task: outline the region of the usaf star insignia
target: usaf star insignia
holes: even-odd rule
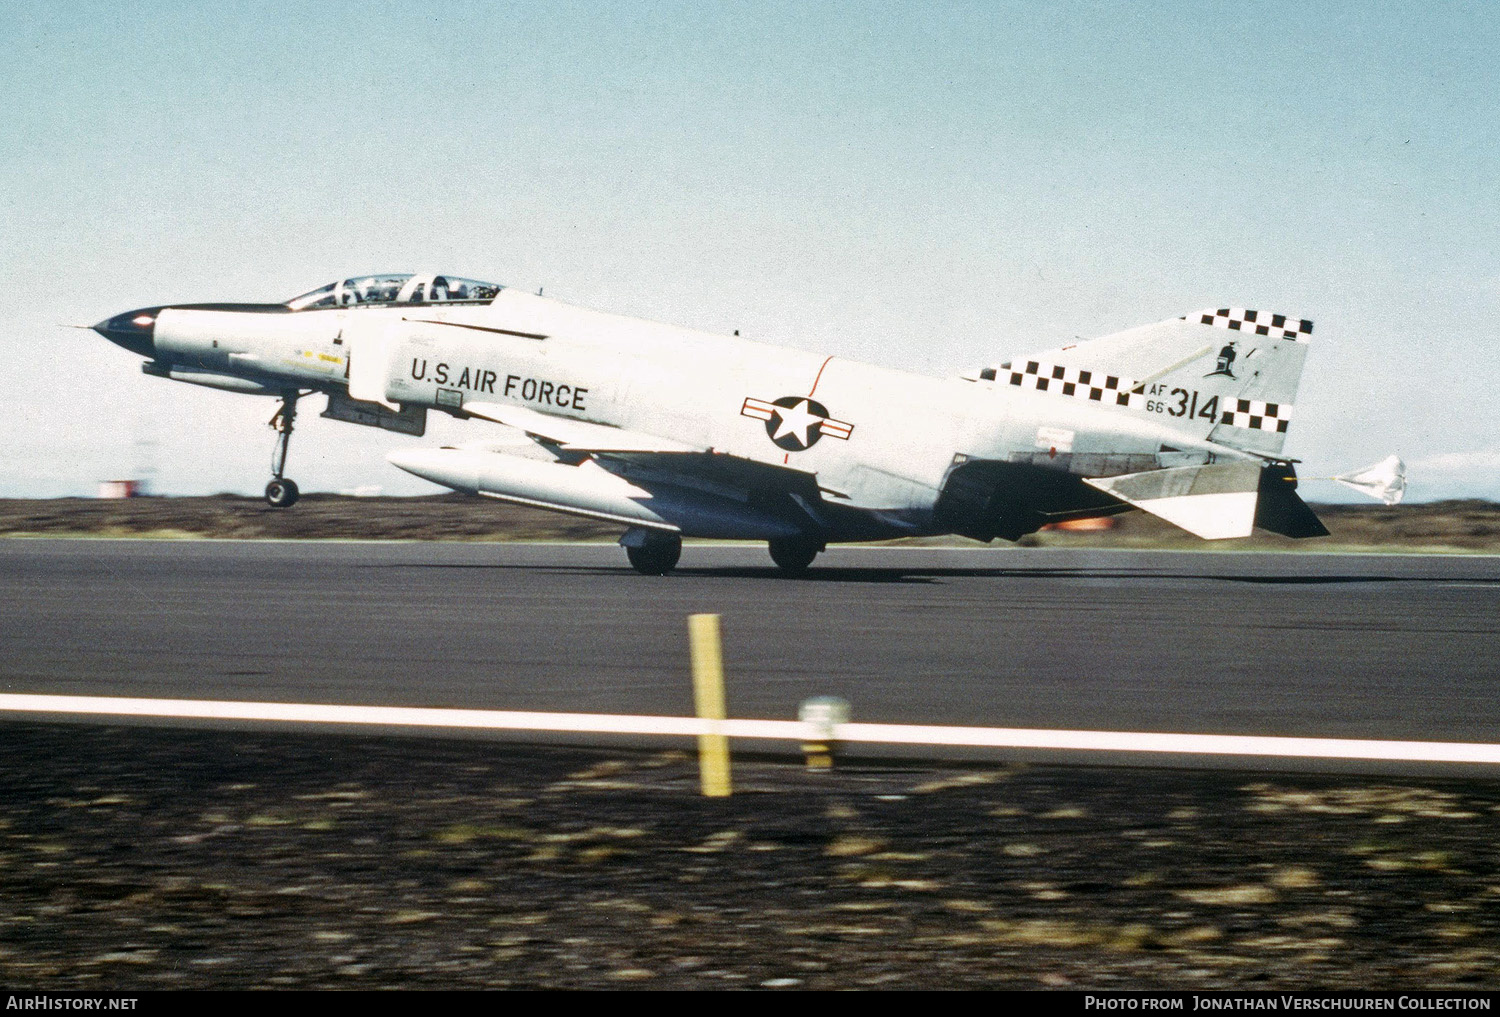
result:
[[[765,421],[767,434],[776,446],[787,451],[800,451],[809,448],[825,435],[847,441],[852,434],[853,424],[832,419],[824,405],[808,397],[786,396],[770,402],[747,396],[742,405],[741,415]]]

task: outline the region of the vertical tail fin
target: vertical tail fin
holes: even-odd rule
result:
[[[1279,456],[1285,441],[1313,327],[1311,320],[1241,308],[1211,309],[1034,354],[981,370],[970,377],[1082,399],[1123,412],[1146,413],[1191,437],[1265,455]]]
[[[1225,370],[1240,383],[1236,392],[1226,396],[1220,411],[1220,419],[1209,435],[1210,440],[1248,451],[1277,455],[1282,452],[1306,357],[1314,322],[1278,314],[1265,315],[1252,310],[1224,309],[1199,314],[1199,325],[1240,333],[1227,339],[1219,351],[1213,376]],[[1238,379],[1233,376],[1236,360],[1239,364]]]

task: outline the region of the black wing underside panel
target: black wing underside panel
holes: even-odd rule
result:
[[[1081,476],[1030,464],[976,459],[950,471],[935,508],[937,522],[948,531],[984,541],[1000,538],[1014,540],[1052,521],[1109,514],[1130,510],[1130,506],[1084,483]]]
[[[694,453],[623,452],[619,453],[599,453],[600,458],[622,463],[660,475],[743,492],[748,495],[758,493],[797,494],[813,502],[821,497],[815,475],[784,467],[721,453],[706,452]]]

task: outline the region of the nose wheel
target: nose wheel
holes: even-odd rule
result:
[[[287,479],[274,479],[268,483],[265,492],[265,499],[272,508],[288,508],[298,500],[300,492],[295,482]]]
[[[272,508],[287,508],[296,503],[300,494],[297,484],[283,476],[291,435],[293,430],[299,393],[294,391],[283,396],[280,406],[268,424],[278,433],[273,451],[272,466],[273,478],[265,488],[265,499]]]

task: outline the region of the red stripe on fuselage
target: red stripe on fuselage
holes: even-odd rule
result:
[[[818,385],[821,379],[822,375],[828,364],[835,357],[829,356],[821,365],[808,396],[810,399],[815,393]]]

